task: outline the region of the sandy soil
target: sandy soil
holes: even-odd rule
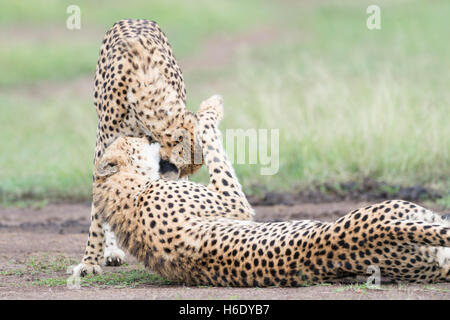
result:
[[[65,286],[45,286],[33,284],[33,281],[43,278],[58,277],[65,277],[64,271],[45,273],[15,273],[14,270],[24,270],[25,261],[31,256],[37,254],[45,254],[51,258],[62,254],[77,261],[82,258],[89,225],[90,204],[70,204],[50,205],[40,209],[24,209],[18,208],[0,209],[0,299],[450,299],[450,283],[429,285],[403,285],[383,284],[381,290],[365,289],[364,287],[345,284],[324,285],[300,288],[242,288],[188,287],[184,286],[144,284],[133,287],[118,288],[114,287],[84,287],[77,290],[69,289]],[[353,209],[368,204],[365,202],[333,202],[335,203],[293,205],[255,206],[258,221],[270,221],[284,219],[317,219],[331,221]],[[104,267],[104,273],[115,272],[137,265],[132,257],[127,257],[130,267]]]

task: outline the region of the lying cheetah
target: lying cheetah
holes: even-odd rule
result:
[[[95,77],[94,105],[97,111],[98,118],[97,137],[94,164],[103,154],[105,149],[120,136],[142,137],[147,136],[161,144],[162,175],[177,178],[187,176],[196,171],[203,163],[201,150],[196,151],[196,142],[192,133],[197,122],[196,115],[188,110],[185,103],[185,87],[182,74],[165,35],[155,22],[146,20],[123,20],[118,22],[106,33],[100,51]],[[108,225],[102,225],[98,220],[98,209],[94,205],[91,210],[91,224],[87,247],[82,262],[77,268],[79,273],[101,272],[100,264],[105,256],[107,265],[120,265],[125,254],[116,246],[115,238]],[[96,240],[96,235],[102,234],[106,238],[104,251],[101,242]]]
[[[420,282],[450,281],[450,228],[440,216],[409,202],[399,200],[383,202],[353,211],[333,223],[314,221],[297,221],[262,223],[250,221],[252,211],[222,147],[217,124],[222,115],[220,99],[214,98],[202,104],[198,117],[199,121],[196,131],[201,138],[203,154],[211,178],[208,187],[187,181],[169,181],[159,177],[159,144],[149,145],[147,140],[142,138],[118,138],[106,151],[97,166],[94,185],[94,200],[101,216],[111,227],[117,236],[119,243],[148,267],[171,281],[194,285],[235,286],[294,286],[333,281],[339,278],[366,274],[368,266],[378,266],[383,276],[393,281]]]

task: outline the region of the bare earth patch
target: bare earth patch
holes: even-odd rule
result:
[[[94,278],[77,290],[67,288],[65,280],[68,276],[65,271],[68,266],[80,260],[83,254],[89,224],[90,204],[53,204],[40,209],[0,208],[0,299],[231,299],[395,299],[450,299],[450,283],[427,285],[411,285],[383,284],[380,290],[371,289],[362,284],[342,284],[324,285],[296,288],[236,288],[190,287],[168,284],[156,276],[149,274],[131,257],[127,257],[128,264],[120,267],[105,267],[102,277]],[[368,204],[364,202],[334,202],[322,204],[308,204],[265,206],[256,206],[256,220],[261,221],[270,221],[284,219],[313,219],[331,221],[356,208]]]

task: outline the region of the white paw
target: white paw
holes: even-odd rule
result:
[[[102,268],[98,265],[94,265],[82,263],[78,264],[80,265],[70,267],[68,271],[67,270],[68,273],[73,275],[74,276],[83,277],[89,274],[101,274],[102,272]]]
[[[443,219],[446,226],[450,227],[450,214],[446,214],[442,216],[442,220]]]
[[[122,265],[125,260],[125,253],[120,249],[114,246],[115,247],[106,247],[105,252],[104,259],[105,257],[105,265],[108,266],[118,266]]]
[[[219,122],[223,117],[224,111],[223,103],[223,99],[222,96],[218,95],[214,95],[209,98],[203,101],[200,105],[199,112],[209,111],[210,110],[216,113]]]
[[[437,253],[437,257],[438,263],[440,267],[445,267],[450,264],[450,248],[444,247],[439,247]]]

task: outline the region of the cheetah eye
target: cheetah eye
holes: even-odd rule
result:
[[[104,169],[109,169],[113,168],[117,166],[117,163],[113,162],[108,162],[104,167]]]
[[[101,176],[108,176],[118,171],[118,163],[113,161],[110,161],[106,163],[101,163],[98,168],[98,175]]]

